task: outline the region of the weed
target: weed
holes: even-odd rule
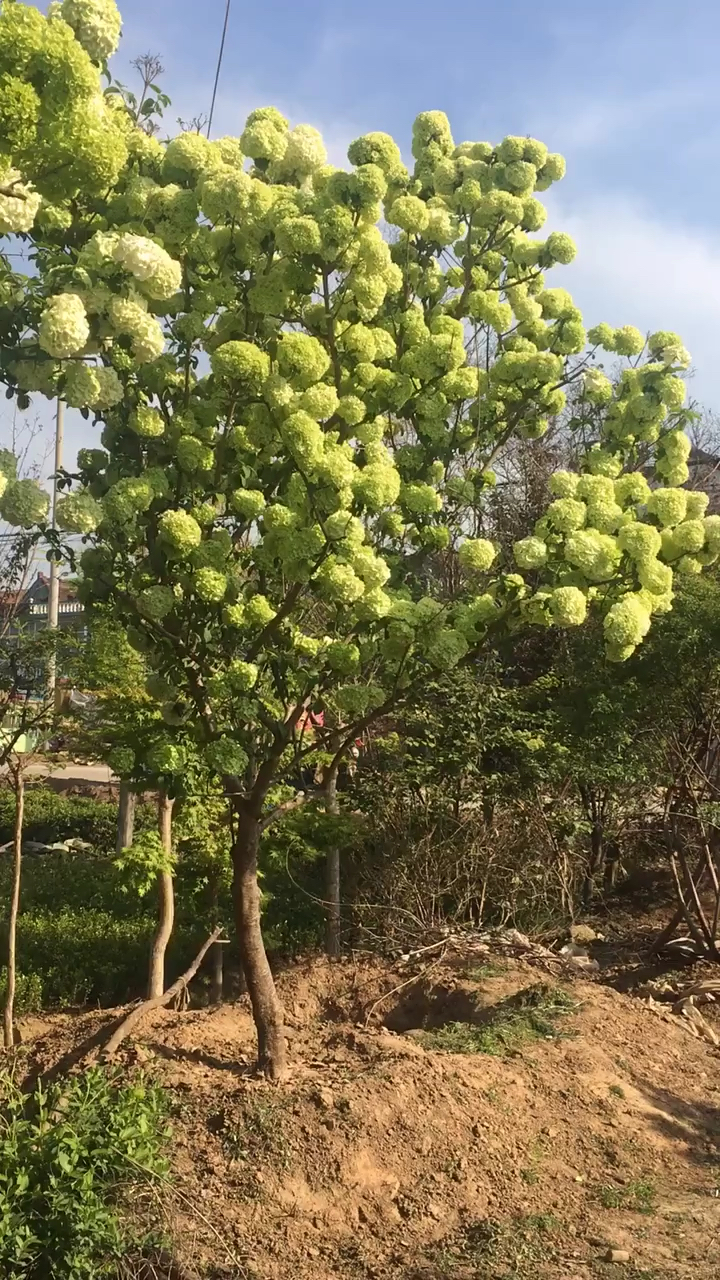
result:
[[[465,971],[465,978],[471,981],[478,982],[503,975],[507,972],[507,966],[497,961],[488,961],[478,965],[470,967]]]
[[[290,1150],[285,1129],[285,1109],[282,1100],[263,1093],[256,1095],[249,1094],[241,1105],[239,1111],[223,1107],[210,1118],[210,1127],[220,1135],[226,1155],[234,1163],[245,1165],[250,1173],[260,1164],[267,1164],[278,1170],[287,1170],[290,1162]]]
[[[539,1175],[537,1170],[531,1166],[530,1167],[526,1167],[520,1170],[520,1176],[525,1183],[529,1185],[533,1185],[537,1183],[539,1179]]]
[[[69,1277],[79,1280],[109,1276],[124,1253],[136,1244],[123,1221],[122,1209],[144,1185],[166,1177],[167,1167],[163,1152],[168,1138],[165,1097],[160,1090],[138,1078],[133,1084],[123,1083],[117,1074],[94,1069],[26,1095],[17,1086],[10,1071],[0,1074],[0,1273],[7,1280],[45,1280],[49,1277]]]
[[[625,1099],[626,1095],[625,1091],[621,1085],[615,1084],[609,1085],[609,1093],[619,1099]]]
[[[601,1205],[607,1209],[621,1209],[644,1214],[651,1214],[655,1212],[657,1191],[653,1182],[648,1179],[636,1179],[623,1186],[605,1185],[598,1188],[596,1194]]]
[[[555,1259],[556,1252],[552,1237],[559,1227],[557,1220],[551,1213],[516,1217],[502,1222],[486,1219],[464,1229],[457,1235],[440,1243],[432,1259],[439,1277],[452,1277],[459,1271],[473,1266],[484,1280],[535,1280],[538,1264]]]
[[[476,1024],[465,1022],[451,1022],[442,1027],[424,1032],[422,1042],[426,1048],[456,1054],[474,1054],[483,1053],[498,1056],[517,1050],[522,1044],[543,1039],[556,1039],[559,1035],[557,1024],[560,1018],[577,1009],[576,1003],[564,990],[538,983],[490,1010],[486,1021]]]

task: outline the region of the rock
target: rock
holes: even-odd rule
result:
[[[316,1259],[320,1257],[320,1251],[317,1247],[313,1246],[308,1246],[305,1251],[307,1256],[312,1259]]]
[[[314,1095],[314,1100],[321,1109],[328,1111],[334,1109],[334,1096],[328,1088],[319,1088]]]
[[[590,926],[583,924],[580,924],[571,926],[570,933],[571,941],[576,944],[585,945],[589,944],[598,939],[596,931]]]
[[[628,1251],[621,1249],[610,1248],[605,1255],[604,1261],[614,1263],[626,1263],[630,1261],[630,1254]]]

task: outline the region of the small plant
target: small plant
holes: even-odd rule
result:
[[[556,1039],[560,1033],[556,1024],[561,1018],[576,1010],[578,1006],[567,993],[558,988],[539,984],[526,989],[494,1009],[484,1023],[451,1022],[442,1027],[426,1031],[421,1040],[427,1049],[458,1054],[472,1054],[485,1053],[498,1057],[516,1051],[525,1043],[543,1039]]]
[[[615,1084],[609,1085],[609,1093],[613,1096],[621,1100],[626,1098],[626,1093],[622,1086]]]
[[[244,1166],[249,1176],[245,1188],[247,1195],[258,1190],[251,1176],[259,1164],[267,1164],[278,1170],[286,1170],[290,1163],[290,1150],[285,1129],[285,1111],[282,1101],[264,1094],[255,1096],[249,1094],[237,1111],[225,1106],[213,1115],[210,1122],[212,1129],[219,1134],[226,1154],[232,1163]]]
[[[167,1176],[164,1150],[169,1134],[163,1092],[141,1078],[124,1084],[116,1074],[94,1069],[54,1084],[46,1090],[40,1084],[32,1094],[24,1094],[8,1071],[0,1075],[0,1273],[5,1280],[95,1280],[112,1275],[120,1258],[138,1243],[124,1221],[122,1209],[138,1186]]]
[[[552,1214],[522,1215],[505,1221],[484,1220],[468,1226],[456,1235],[441,1242],[433,1259],[439,1277],[451,1278],[459,1273],[465,1275],[471,1271],[483,1280],[530,1280],[536,1276],[538,1264],[554,1260],[556,1253],[553,1236],[560,1224]]]
[[[465,976],[469,981],[480,982],[490,978],[498,977],[507,972],[507,967],[499,962],[490,960],[482,964],[470,967],[465,971]]]
[[[648,1215],[655,1212],[657,1191],[653,1182],[648,1179],[636,1179],[623,1186],[604,1185],[597,1189],[597,1198],[602,1206],[607,1209],[621,1209]]]
[[[41,977],[34,973],[18,973],[16,975],[16,986],[14,1006],[16,1015],[39,1013],[43,1006],[43,990]],[[3,967],[0,971],[0,1004],[4,1004],[7,986],[7,969]]]

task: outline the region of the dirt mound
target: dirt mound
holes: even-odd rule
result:
[[[174,1092],[176,1193],[172,1202],[178,1261],[190,1278],[212,1265],[218,1277],[313,1280],[585,1280],[612,1275],[633,1280],[690,1280],[720,1275],[720,1053],[640,1001],[594,983],[544,974],[526,964],[456,960],[432,962],[416,974],[371,963],[303,963],[282,976],[280,985],[289,1020],[290,1080],[278,1089],[252,1078],[253,1028],[244,1004],[189,1012],[158,1011],[120,1055],[125,1063],[144,1065]],[[92,1037],[106,1036],[111,1014],[58,1015],[24,1026],[30,1073],[78,1062]]]

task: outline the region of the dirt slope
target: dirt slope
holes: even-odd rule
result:
[[[522,1038],[516,995],[549,976],[521,963],[475,967],[467,957],[431,966],[408,982],[408,971],[350,962],[331,968],[322,961],[298,966],[280,980],[290,1024],[291,1075],[287,1085],[273,1089],[250,1075],[253,1028],[244,1005],[179,1013],[162,1010],[151,1018],[121,1056],[129,1064],[144,1064],[176,1094],[175,1160],[178,1194],[172,1199],[178,1255],[190,1277],[212,1265],[218,1277],[248,1277],[253,1280],[712,1280],[720,1276],[720,1053],[634,999],[594,982],[562,980],[567,1007],[540,1038]],[[44,1070],[71,1058],[108,1021],[108,1014],[58,1015],[25,1025],[30,1070]],[[482,1044],[494,1052],[443,1052],[439,1045],[477,1047],[466,1036],[491,1029]],[[493,1029],[509,1010],[521,1033],[497,1036]]]

